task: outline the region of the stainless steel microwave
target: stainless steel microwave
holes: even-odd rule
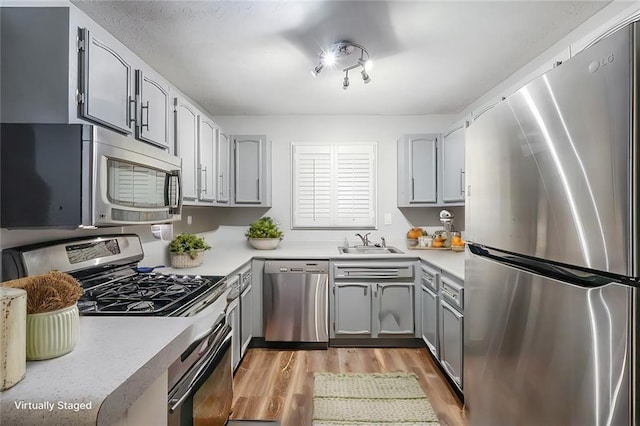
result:
[[[54,227],[74,228],[159,223],[179,220],[181,216],[181,159],[162,149],[96,126],[77,124],[1,124],[0,129],[0,223],[2,228],[31,228]]]

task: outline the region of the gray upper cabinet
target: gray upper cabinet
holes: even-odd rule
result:
[[[199,180],[198,187],[198,199],[202,201],[209,202],[215,201],[215,191],[216,193],[215,178],[216,173],[215,166],[215,157],[216,141],[218,129],[212,121],[200,115],[199,118],[198,158],[198,176]]]
[[[169,127],[170,129],[170,102],[169,85],[160,78],[144,72],[141,70],[136,70],[136,102],[138,106],[136,112],[138,115],[136,130],[136,137],[141,140],[155,144],[168,149],[171,143]]]
[[[333,288],[334,294],[334,323],[332,334],[338,337],[362,336],[367,337],[372,337],[372,323],[371,318],[372,292],[370,283],[359,283],[335,283]]]
[[[88,29],[82,27],[79,31],[78,49],[80,56],[80,85],[78,99],[80,116],[126,134],[132,133],[132,124],[135,120],[135,113],[133,113],[134,102],[131,96],[132,68],[129,62],[108,43],[95,37]]]
[[[230,205],[230,187],[231,183],[230,174],[230,155],[231,151],[230,147],[231,142],[227,134],[219,130],[216,145],[216,158],[217,162],[216,173],[217,185],[216,183],[217,193],[216,200],[218,205]]]
[[[438,202],[437,181],[437,146],[440,135],[434,134],[423,134],[419,135],[405,135],[398,143],[398,207],[433,205]]]
[[[466,123],[455,128],[444,135],[442,139],[442,172],[443,176],[442,183],[443,183],[442,198],[444,203],[464,202],[465,182],[465,141]]]
[[[377,305],[375,310],[376,314],[374,325],[374,334],[378,337],[405,335],[414,336],[414,283],[375,283],[375,296]]]
[[[182,159],[183,201],[194,201],[198,199],[197,153],[198,137],[198,110],[184,99],[176,97],[174,100],[175,110],[175,130],[176,152]]]
[[[234,205],[270,206],[271,201],[270,154],[270,144],[265,135],[253,135],[249,136],[233,136],[234,161],[233,165],[234,169],[233,178]]]

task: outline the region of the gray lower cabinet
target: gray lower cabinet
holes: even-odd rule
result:
[[[440,278],[440,289],[439,300],[440,304],[439,327],[440,361],[446,372],[461,390],[463,386],[464,321],[463,310],[463,282],[444,275]]]
[[[335,283],[333,288],[334,294],[334,320],[333,329],[336,337],[361,336],[372,337],[372,317],[371,312],[372,298],[371,283]]]
[[[441,322],[441,361],[443,366],[451,378],[462,388],[463,336],[463,315],[445,301],[440,300],[441,312],[440,318]]]
[[[245,269],[240,273],[241,289],[240,303],[241,311],[241,357],[243,357],[253,337],[254,306],[253,299],[252,271],[250,267]]]
[[[360,336],[373,338],[392,337],[413,337],[415,331],[414,322],[414,283],[379,283],[357,282],[336,282],[333,286],[334,295],[333,308],[333,333],[336,338]]]
[[[235,371],[240,362],[241,356],[241,341],[240,330],[241,326],[239,298],[230,301],[227,307],[226,316],[227,323],[231,326],[232,330],[231,359],[233,370]]]
[[[422,338],[430,351],[436,358],[440,357],[439,351],[438,336],[438,298],[437,293],[422,284],[421,289],[421,305],[422,313],[421,318],[422,322],[421,326],[422,332]]]
[[[376,283],[374,295],[374,335],[378,337],[405,335],[414,336],[414,283]]]

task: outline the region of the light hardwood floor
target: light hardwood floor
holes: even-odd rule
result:
[[[442,426],[466,426],[467,423],[462,405],[453,392],[425,349],[419,348],[331,348],[327,350],[295,351],[254,348],[248,351],[236,372],[234,379],[234,391],[232,419],[270,420],[280,420],[282,426],[302,426],[311,425],[312,413],[313,372],[392,372],[399,371],[415,373],[423,389],[438,416]]]

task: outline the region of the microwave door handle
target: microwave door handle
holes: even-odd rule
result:
[[[171,213],[179,213],[181,209],[182,204],[181,183],[181,175],[179,170],[175,170],[168,173],[165,189],[165,201],[169,208]],[[176,190],[176,203],[172,203],[170,195],[171,189],[171,179],[177,179]]]

